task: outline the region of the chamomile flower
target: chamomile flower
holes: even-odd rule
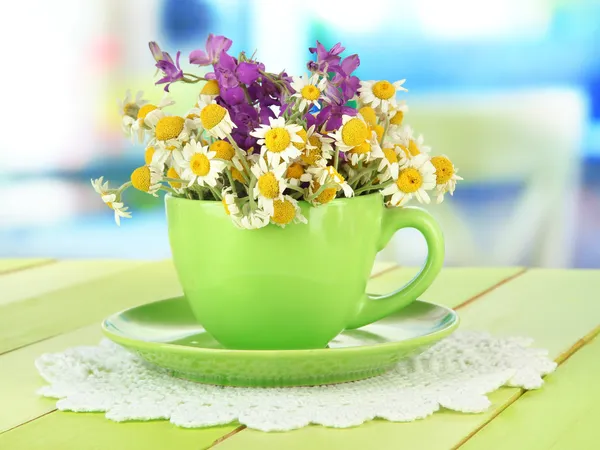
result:
[[[323,98],[323,92],[325,89],[327,82],[326,77],[322,77],[319,81],[319,74],[313,74],[310,78],[304,77],[294,77],[291,86],[296,92],[291,96],[300,100],[299,109],[303,112],[307,106],[318,105],[321,98]]]
[[[404,166],[407,163],[408,159],[402,148],[396,145],[383,148],[382,152],[384,155],[378,167],[378,177],[380,181],[385,181],[391,178],[398,179],[399,168]]]
[[[424,137],[420,134],[417,138],[410,126],[405,126],[395,130],[391,130],[390,137],[391,137],[391,141],[399,145],[403,150],[405,152],[406,156],[410,158],[423,153],[428,153],[431,151],[431,147],[424,144]]]
[[[207,103],[202,100],[199,102],[198,113],[202,128],[211,136],[222,139],[225,139],[232,131],[236,126],[232,121],[228,110],[214,101]]]
[[[202,186],[208,185],[212,187],[216,186],[218,178],[226,166],[225,162],[215,159],[216,152],[208,150],[208,146],[202,146],[202,144],[192,139],[189,143],[186,144],[181,153],[173,154],[177,164],[181,169],[181,179],[188,181],[188,187],[192,186],[195,182]]]
[[[182,148],[185,143],[177,140],[173,140],[168,143],[154,140],[150,142],[151,145],[146,149],[145,160],[152,154],[150,161],[151,164],[164,165],[170,168],[175,164],[178,157],[181,156]],[[146,164],[150,164],[147,161]]]
[[[220,88],[218,84],[217,80],[207,80],[206,84],[203,87],[200,92],[199,98],[200,102],[207,104],[211,103],[216,97],[220,95]]]
[[[174,180],[181,180],[179,181],[168,181],[169,185],[178,193],[183,192],[184,188],[184,184],[176,168],[173,166],[167,170],[165,177]]]
[[[383,158],[384,156],[378,141],[378,136],[376,132],[372,130],[371,135],[371,139],[353,148],[349,151],[346,154],[349,160],[353,166],[357,165],[359,161],[371,161],[372,159]]]
[[[436,185],[435,167],[430,161],[428,156],[424,154],[421,154],[409,159],[405,166],[399,172],[393,183],[386,187],[382,192],[383,196],[392,195],[388,203],[392,206],[401,206],[407,203],[413,196],[421,203],[430,203],[430,198],[426,191],[433,189]]]
[[[395,107],[390,108],[388,112],[389,124],[390,127],[397,127],[401,126],[404,118],[404,114],[408,111],[408,107],[404,101],[403,101]]]
[[[342,125],[330,136],[335,139],[335,144],[338,151],[345,152],[349,151],[354,148],[363,144],[371,140],[371,134],[369,129],[362,116],[356,116],[342,115]]]
[[[314,180],[321,186],[328,184],[335,184],[337,189],[342,189],[346,197],[350,197],[354,194],[353,190],[342,175],[332,166],[320,165],[322,166],[311,167],[306,171],[314,177]]]
[[[273,211],[270,218],[272,223],[283,228],[290,223],[307,223],[307,219],[303,216],[297,201],[290,196],[286,195],[279,199],[274,200]]]
[[[444,198],[444,194],[448,192],[453,195],[457,181],[464,179],[457,175],[458,169],[455,168],[453,164],[446,155],[431,157],[431,164],[435,167],[436,187],[436,191],[437,195],[436,202],[441,203]]]
[[[312,179],[311,175],[306,173],[305,167],[299,162],[294,162],[288,166],[285,173],[285,177],[290,185],[295,186],[299,186],[301,182],[306,182]]]
[[[100,178],[96,179],[92,179],[90,180],[95,192],[101,195],[106,195],[110,191],[109,187],[109,183],[108,181],[104,182],[104,179],[102,175]]]
[[[287,167],[285,163],[281,163],[270,168],[262,156],[250,169],[257,180],[252,194],[258,201],[259,206],[269,215],[273,215],[273,200],[281,198],[286,186],[284,177]]]
[[[228,215],[239,216],[240,210],[236,202],[237,196],[233,191],[232,187],[226,187],[222,192],[222,203],[226,214]]]
[[[238,227],[246,229],[257,229],[262,228],[268,225],[270,220],[270,215],[261,209],[257,209],[251,212],[247,203],[243,208],[244,210],[241,216],[231,216],[234,222]]]
[[[158,190],[162,187],[161,182],[163,178],[163,174],[164,166],[161,164],[152,164],[146,165],[137,168],[131,173],[130,180],[133,187],[139,190],[150,194],[156,197]]]
[[[261,146],[261,156],[266,155],[270,165],[277,165],[282,160],[288,162],[295,159],[302,153],[294,144],[304,145],[304,141],[298,133],[302,130],[301,126],[293,124],[286,124],[284,117],[279,117],[275,119],[269,118],[269,125],[262,125],[250,133],[251,136],[258,138],[257,144]]]
[[[127,117],[134,120],[137,119],[138,111],[143,105],[147,103],[147,100],[143,99],[143,91],[138,91],[134,100],[131,95],[131,91],[129,89],[126,91],[126,95],[124,99],[119,101],[119,110],[120,114],[123,118]]]
[[[164,96],[158,105],[147,103],[140,107],[137,114],[137,117],[128,124],[127,132],[135,143],[135,139],[142,144],[145,140],[145,135],[148,130],[152,129],[161,118],[165,116],[164,108],[174,104],[174,101],[168,96]]]
[[[102,199],[106,205],[114,211],[116,224],[120,227],[120,218],[131,218],[131,214],[128,210],[120,200],[115,193],[110,194],[102,195]]]
[[[300,157],[303,163],[307,165],[315,165],[322,160],[328,160],[333,157],[334,149],[332,144],[335,140],[320,134],[315,131],[315,127],[313,124],[307,131],[307,143],[305,148]]]
[[[192,132],[195,128],[192,120],[179,116],[168,116],[164,115],[152,125],[156,141],[164,149],[169,150],[169,147],[179,148],[186,144],[192,137]]]
[[[365,105],[369,105],[374,108],[380,108],[383,113],[387,113],[390,107],[397,107],[396,95],[397,91],[408,91],[401,85],[406,81],[404,80],[397,81],[393,83],[383,80],[379,81],[372,80],[368,81],[360,81],[360,88],[358,89],[360,101]]]

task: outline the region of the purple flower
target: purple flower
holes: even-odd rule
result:
[[[214,63],[214,73],[219,85],[221,89],[225,89],[237,87],[240,84],[236,74],[237,62],[235,58],[229,55],[224,50],[221,54],[218,62]]]
[[[179,61],[181,52],[177,51],[175,64],[168,53],[162,51],[156,42],[150,42],[149,45],[150,50],[156,62],[156,66],[163,74],[165,76],[154,84],[166,84],[165,89],[168,93],[170,84],[183,78],[183,73]]]
[[[214,64],[219,61],[219,57],[222,52],[228,51],[232,44],[231,40],[223,36],[216,36],[211,33],[208,37],[206,43],[206,51],[198,49],[191,52],[189,56],[190,63],[204,66]]]
[[[319,113],[316,118],[316,122],[319,127],[325,125],[326,131],[332,131],[338,129],[342,123],[342,116],[345,115],[355,116],[357,112],[354,108],[348,106],[344,106],[333,104],[324,107]]]
[[[318,40],[316,46],[308,49],[313,54],[317,53],[317,62],[310,61],[307,65],[310,71],[317,71],[325,73],[334,70],[339,64],[341,57],[338,55],[343,52],[346,48],[341,46],[341,43],[335,44],[328,52],[325,48]]]
[[[242,88],[238,86],[231,88],[223,89],[220,96],[226,104],[231,105],[237,105],[242,103],[246,101],[244,92]]]
[[[246,85],[250,85],[256,81],[260,75],[260,70],[264,70],[264,65],[262,64],[250,62],[242,62],[237,66],[236,73],[237,77],[240,81]]]

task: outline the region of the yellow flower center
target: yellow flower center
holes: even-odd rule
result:
[[[176,170],[172,167],[167,171],[167,176],[168,178],[179,179],[179,175]],[[169,182],[170,186],[174,188],[181,188],[182,183],[176,182]]]
[[[301,159],[305,164],[310,165],[314,165],[321,157],[321,151],[317,148],[313,148],[315,149],[307,149],[305,150],[309,153],[302,153],[301,155]]]
[[[401,124],[403,120],[403,111],[397,111],[394,116],[390,119],[390,124],[395,125],[401,125]]]
[[[308,85],[304,87],[303,87],[301,91],[301,96],[305,99],[310,101],[314,101],[318,99],[321,93],[320,89],[313,85]]]
[[[322,146],[322,143],[318,136],[313,134],[308,139],[308,140],[311,145],[311,146],[315,147],[319,150],[321,150]]]
[[[383,137],[384,131],[385,131],[383,126],[379,125],[373,125],[371,128],[372,131],[375,131],[378,141],[382,142],[381,141]]]
[[[222,203],[225,211],[227,215],[230,215],[231,213],[228,207],[228,205],[224,196],[222,199]]]
[[[358,154],[366,154],[370,152],[371,150],[371,145],[370,143],[365,141],[361,144],[352,148],[349,153]]]
[[[284,151],[289,145],[291,141],[290,133],[285,128],[277,127],[278,128],[273,128],[266,132],[265,137],[265,144],[268,150],[272,152],[277,153]]]
[[[272,172],[268,172],[258,178],[258,186],[260,194],[267,199],[271,199],[275,198],[280,194],[279,183],[275,176]]]
[[[292,163],[288,168],[286,172],[286,178],[300,179],[300,177],[305,173],[304,169],[302,165],[298,163]]]
[[[200,114],[200,119],[204,128],[208,130],[213,128],[221,122],[224,118],[226,114],[227,110],[223,107],[217,104],[210,104],[203,108]]]
[[[373,85],[372,90],[373,94],[378,98],[383,100],[387,100],[394,96],[396,92],[395,88],[392,84],[387,81],[378,81]]]
[[[144,104],[139,110],[137,116],[138,119],[142,119],[143,121],[147,115],[149,113],[152,111],[157,109],[157,106],[150,104]]]
[[[186,116],[187,119],[193,120],[198,118],[200,117],[196,114],[192,113]]]
[[[372,107],[368,106],[361,107],[358,111],[369,125],[376,125],[377,123],[377,117],[375,111]]]
[[[106,204],[109,208],[114,210],[113,203],[111,202],[106,202]]]
[[[387,160],[391,163],[398,163],[398,157],[394,149],[392,148],[385,148],[384,147],[383,152]]]
[[[297,135],[301,137],[302,141],[302,142],[297,143],[293,143],[294,147],[295,147],[300,150],[302,150],[306,147],[307,139],[307,133],[305,129],[301,129],[301,130],[297,132]]]
[[[396,182],[399,190],[405,193],[413,193],[417,191],[421,186],[423,182],[422,176],[417,169],[409,167],[401,171],[398,178]]]
[[[229,161],[232,159],[235,153],[233,146],[229,142],[222,140],[217,140],[210,145],[209,150],[217,152],[215,157],[221,159]]]
[[[369,131],[365,123],[361,120],[357,118],[354,118],[345,123],[342,128],[342,140],[346,145],[354,147],[361,144],[368,139]]]
[[[124,105],[123,110],[123,114],[130,117],[135,118],[136,118],[139,111],[139,108],[137,104],[133,102]]]
[[[411,139],[409,142],[408,149],[406,146],[400,145],[399,145],[402,149],[408,158],[409,157],[415,156],[421,153],[415,141]]]
[[[204,86],[203,87],[200,93],[202,95],[219,95],[220,93],[220,89],[217,81],[215,80],[208,80]]]
[[[156,125],[155,134],[157,139],[163,141],[177,138],[183,130],[185,121],[184,118],[177,116],[168,116],[160,119]]]
[[[153,146],[149,146],[151,147],[146,148],[144,156],[146,166],[147,164],[148,166],[151,162],[155,152],[155,148]]]
[[[133,171],[131,175],[131,182],[134,188],[144,192],[148,192],[150,188],[150,181],[151,177],[150,170],[147,166],[141,166]]]
[[[454,174],[454,168],[450,160],[443,156],[436,156],[431,159],[431,163],[432,163],[436,170],[436,184],[441,185],[447,183],[451,178]]]
[[[289,224],[294,218],[296,214],[296,209],[294,205],[288,200],[284,199],[285,200],[276,200],[273,202],[274,212],[272,217],[272,221],[278,224],[283,225]]]
[[[235,167],[231,167],[231,172],[233,179],[238,181],[243,184],[245,183],[245,181],[241,172],[236,168]]]
[[[334,180],[334,181],[338,183],[342,183],[346,180],[345,179],[333,166],[327,166],[326,170]]]
[[[331,202],[335,198],[337,191],[335,187],[334,187],[324,189],[316,198],[316,201],[321,204],[325,204]],[[320,189],[320,185],[317,181],[313,181],[313,191],[316,192]]]
[[[197,153],[192,156],[190,163],[190,167],[193,173],[198,176],[205,176],[209,173],[210,169],[210,161],[207,156],[201,153]]]

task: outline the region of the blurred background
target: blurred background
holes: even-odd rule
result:
[[[189,51],[203,47],[208,33],[223,34],[234,40],[233,53],[258,50],[257,56],[270,70],[304,74],[308,49],[318,39],[328,47],[341,40],[348,54],[358,53],[362,59],[357,74],[362,79],[407,79],[409,112],[405,120],[423,134],[435,153],[449,155],[466,179],[443,205],[427,207],[441,222],[447,238],[448,265],[524,265],[555,267],[600,267],[600,0],[371,0],[358,4],[348,0],[258,1],[226,0],[29,0],[11,3],[11,13],[0,16],[0,31],[5,59],[2,81],[0,160],[0,257],[40,256],[69,257],[167,258],[169,251],[162,200],[129,191],[126,199],[135,217],[116,227],[113,216],[90,186],[89,179],[102,175],[118,184],[127,179],[132,169],[143,164],[143,148],[122,137],[117,104],[128,88],[144,90],[149,101],[159,101],[163,88],[153,86],[155,71],[147,42],[154,39],[172,54],[181,49],[184,68]],[[381,257],[405,264],[419,263],[427,250],[420,235],[403,230]],[[193,104],[199,86],[172,86],[171,92],[185,110]]]

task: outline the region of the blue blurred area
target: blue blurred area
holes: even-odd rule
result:
[[[359,53],[362,62],[357,74],[364,79],[406,79],[410,91],[405,98],[411,107],[412,98],[439,92],[463,93],[473,96],[490,92],[560,87],[582,93],[586,101],[582,139],[570,157],[580,162],[581,176],[577,178],[576,230],[573,234],[573,267],[600,267],[600,70],[600,1],[498,0],[487,2],[460,0],[454,2],[374,0],[358,11],[347,2],[287,2],[164,0],[121,2],[114,0],[99,4],[112,25],[99,30],[97,38],[108,50],[102,79],[97,82],[99,111],[94,119],[95,147],[81,163],[52,165],[39,171],[1,165],[15,154],[10,148],[0,146],[0,186],[14,187],[14,179],[35,179],[38,187],[8,205],[0,219],[0,256],[25,256],[86,257],[105,256],[159,258],[169,254],[162,202],[135,196],[129,200],[135,215],[116,230],[111,215],[89,187],[88,179],[102,175],[111,180],[125,181],[132,169],[140,165],[142,149],[118,137],[119,123],[105,98],[120,96],[129,84],[149,80],[154,71],[144,40],[158,40],[171,53],[181,49],[184,62],[190,49],[203,48],[207,33],[224,34],[234,40],[234,50],[252,52],[258,47],[258,58],[296,72],[301,75],[311,47],[317,39],[329,46],[341,41],[350,53]],[[466,213],[485,218],[494,201],[509,204],[521,188],[491,183],[461,187],[452,201]],[[66,193],[59,214],[36,206],[46,180],[53,180],[51,186]],[[77,147],[58,146],[64,160],[75,156]],[[481,221],[479,239],[485,240],[485,230],[493,227]],[[555,104],[556,116],[562,115],[561,104]]]

